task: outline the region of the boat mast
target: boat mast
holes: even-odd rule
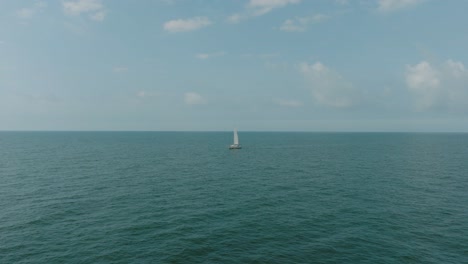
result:
[[[235,129],[234,132],[234,145],[239,145],[238,134],[237,133],[237,129]]]

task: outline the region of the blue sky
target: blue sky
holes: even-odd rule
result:
[[[0,0],[0,130],[149,130],[218,131],[231,129],[265,131],[468,131],[468,1],[410,0],[167,0],[142,0],[138,1],[110,0],[11,1]]]

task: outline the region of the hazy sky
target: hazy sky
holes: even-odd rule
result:
[[[468,1],[462,0],[170,0],[77,0],[23,1],[0,0],[0,130],[230,130],[236,127],[240,130],[317,131],[468,131],[468,55]]]

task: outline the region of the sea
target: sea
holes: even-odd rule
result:
[[[232,132],[0,132],[0,263],[468,263],[468,133],[345,133],[257,132],[240,132],[239,137],[243,149],[228,150],[233,138]]]

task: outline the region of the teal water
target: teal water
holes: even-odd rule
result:
[[[226,148],[232,143],[232,133],[134,132],[0,132],[0,263],[468,263],[468,134],[344,133],[238,133],[244,149],[231,151]]]

